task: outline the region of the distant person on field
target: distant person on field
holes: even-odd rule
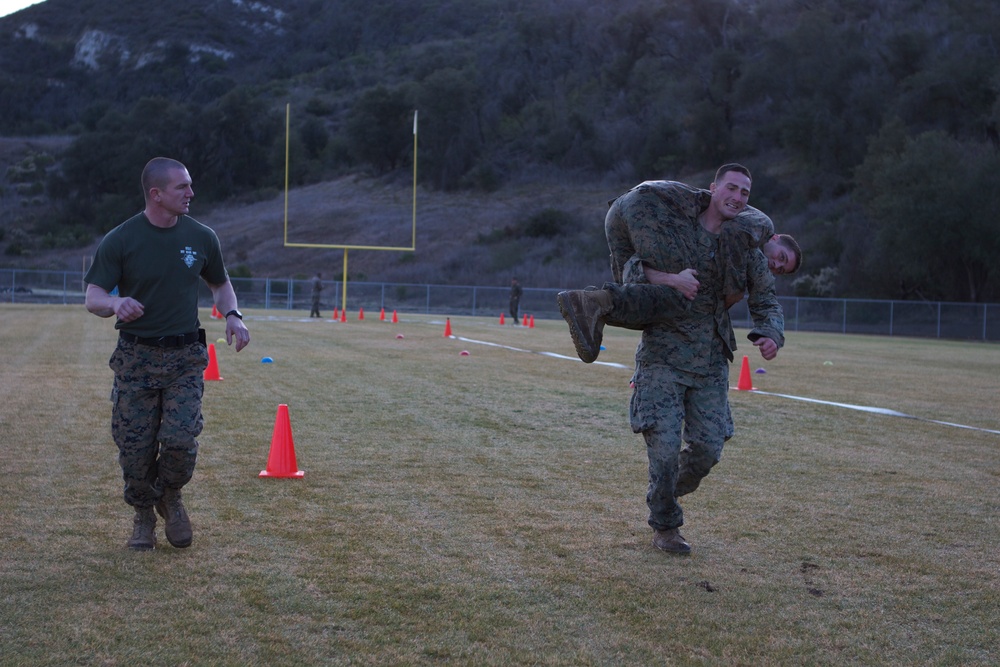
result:
[[[519,324],[519,303],[523,290],[516,277],[512,279],[509,303],[509,310],[515,324]]]
[[[85,305],[88,311],[101,317],[117,316],[118,343],[108,365],[114,372],[111,429],[123,475],[125,502],[134,508],[133,533],[126,546],[137,551],[156,547],[156,511],[165,521],[165,536],[172,546],[183,549],[192,543],[192,527],[180,494],[193,475],[203,423],[201,407],[207,363],[206,337],[198,316],[199,283],[204,279],[212,293],[215,307],[226,316],[226,340],[239,351],[251,342],[223,261],[220,244],[215,232],[187,215],[193,194],[191,177],[182,162],[158,156],[145,165],[141,178],[146,208],[109,232],[101,242],[85,279],[87,286]],[[118,297],[110,294],[117,286]]]
[[[319,311],[321,294],[323,288],[321,272],[317,272],[315,276],[312,279],[312,290],[311,294],[312,304],[310,316],[320,318],[321,316]]]

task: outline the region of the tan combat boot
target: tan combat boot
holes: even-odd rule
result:
[[[127,542],[127,548],[134,550],[150,550],[155,548],[156,542],[155,530],[156,522],[156,517],[152,507],[142,508],[137,507],[135,510],[133,534]]]
[[[181,493],[179,489],[167,489],[156,505],[156,510],[165,521],[165,534],[171,545],[177,548],[187,548],[192,542],[192,528],[186,511],[181,501]]]
[[[562,291],[556,297],[561,312],[569,327],[576,351],[581,360],[590,364],[598,358],[603,337],[604,318],[612,309],[611,295],[608,291],[589,288],[585,290]]]
[[[679,554],[689,554],[691,550],[690,546],[680,534],[678,528],[666,530],[654,530],[653,544],[656,548],[670,553]]]

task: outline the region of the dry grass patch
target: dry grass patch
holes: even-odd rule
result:
[[[247,313],[254,343],[238,355],[218,345],[222,382],[208,383],[199,467],[185,497],[196,530],[193,547],[132,554],[123,548],[130,526],[109,431],[111,325],[75,307],[5,306],[0,336],[7,362],[0,372],[0,496],[1,664],[271,664],[796,665],[895,664],[988,665],[998,661],[998,434],[747,392],[732,392],[737,431],[717,469],[685,503],[691,558],[672,558],[653,550],[645,520],[645,459],[641,438],[627,431],[628,368],[584,364],[537,353],[574,354],[562,321],[503,328],[486,319],[451,318],[456,339],[443,338],[443,320],[406,315],[398,325],[374,321],[329,323],[273,312]],[[791,333],[788,348],[753,381],[761,391],[893,409],[915,416],[1000,430],[1000,419],[983,390],[997,386],[998,348],[990,345]],[[262,479],[278,403],[288,403],[302,480]],[[609,331],[601,360],[629,366],[637,337],[631,332]],[[213,341],[222,325],[207,319]]]

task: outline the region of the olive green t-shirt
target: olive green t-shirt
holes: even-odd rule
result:
[[[110,231],[100,243],[91,266],[85,277],[85,282],[96,285],[110,292],[117,286],[119,295],[133,298],[144,306],[144,314],[135,321],[127,323],[117,322],[115,327],[141,337],[158,337],[195,332],[199,327],[198,309],[199,279],[216,286],[228,280],[218,237],[213,230],[188,216],[179,216],[175,225],[169,228],[160,228],[150,223],[141,212]]]

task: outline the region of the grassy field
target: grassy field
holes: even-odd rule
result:
[[[536,321],[535,328],[500,326],[494,319],[452,318],[453,339],[443,337],[444,318],[402,315],[398,325],[370,319],[343,323],[292,318],[290,312],[248,312],[253,344],[239,354],[217,345],[222,382],[207,382],[199,467],[184,496],[196,533],[191,549],[173,550],[162,537],[156,551],[136,554],[123,548],[131,527],[109,429],[113,322],[88,315],[80,306],[0,306],[0,462],[0,665],[994,665],[1000,658],[1000,433],[1000,347],[985,344],[794,333],[776,361],[764,363],[747,344],[758,392],[731,392],[737,432],[716,469],[684,503],[691,557],[670,556],[652,548],[644,503],[646,478],[643,440],[627,428],[628,383],[636,333],[608,330],[601,366],[577,362],[563,321]],[[288,405],[302,480],[262,479],[278,404]],[[900,411],[913,419],[796,400],[774,394]],[[211,341],[222,335],[222,325],[205,313]]]

